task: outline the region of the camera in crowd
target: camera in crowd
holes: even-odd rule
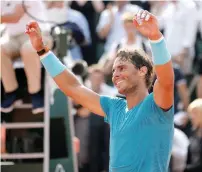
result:
[[[77,24],[76,24],[72,22],[64,22],[66,23],[58,24],[56,25],[51,28],[51,34],[53,38],[54,42],[53,43],[53,49],[56,50],[56,53],[58,57],[62,58],[67,55],[67,51],[71,49],[77,45],[81,45],[84,43],[85,39],[84,35],[82,31]]]

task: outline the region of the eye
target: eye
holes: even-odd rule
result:
[[[125,70],[125,67],[124,66],[120,66],[119,69],[120,73],[121,72]]]

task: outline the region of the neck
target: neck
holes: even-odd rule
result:
[[[135,92],[127,94],[126,97],[128,108],[129,109],[131,109],[142,101],[143,101],[145,97],[149,94],[147,89],[143,88],[145,89],[141,89]]]
[[[136,40],[135,36],[133,35],[135,34],[129,34],[128,36],[127,43],[129,44],[133,44]]]

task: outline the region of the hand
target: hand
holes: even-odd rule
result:
[[[139,11],[135,16],[133,22],[137,30],[144,36],[150,39],[151,40],[158,40],[162,35],[159,29],[158,24],[156,17],[147,11],[145,10],[139,10]]]
[[[29,37],[32,45],[33,47],[37,52],[45,48],[44,47],[44,46],[41,33],[39,26],[37,22],[34,21],[29,23],[26,26],[26,35],[27,33]]]

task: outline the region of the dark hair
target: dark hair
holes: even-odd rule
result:
[[[118,51],[116,57],[123,61],[128,61],[132,63],[138,69],[139,69],[144,66],[147,67],[147,73],[145,77],[145,82],[148,89],[151,87],[153,79],[153,63],[151,59],[144,51],[140,49],[130,50],[129,50],[122,49]]]

